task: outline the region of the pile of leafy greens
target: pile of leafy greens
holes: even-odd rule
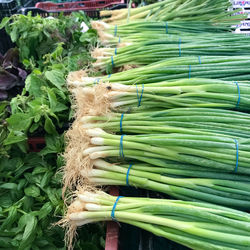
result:
[[[68,16],[61,15],[57,18],[43,18],[39,16],[25,15],[17,15],[1,20],[0,29],[4,27],[14,43],[16,43],[19,54],[19,62],[25,66],[26,71],[30,72],[25,81],[25,85],[21,93],[7,102],[1,102],[0,107],[0,218],[0,249],[35,249],[65,249],[64,242],[64,233],[61,227],[51,225],[60,219],[64,206],[61,196],[61,174],[56,174],[63,164],[63,158],[57,155],[63,152],[64,148],[63,132],[72,118],[69,95],[65,83],[66,76],[69,72],[88,67],[91,62],[90,49],[97,43],[97,36],[95,31],[90,29],[86,32],[82,32],[81,22],[85,22],[89,26],[89,20],[83,13],[79,12]],[[104,248],[104,231],[101,225],[90,225],[79,231],[79,239],[74,249],[83,249],[96,250]],[[45,147],[38,153],[30,152],[28,142],[29,137],[42,137],[46,139]]]
[[[82,13],[77,12],[70,16],[63,16],[62,14],[57,18],[43,18],[39,15],[32,17],[30,12],[27,16],[21,15],[14,15],[9,18],[4,18],[1,23],[0,29],[5,27],[6,31],[10,36],[13,42],[15,42],[19,50],[20,60],[31,73],[27,78],[25,82],[25,87],[21,94],[12,99],[10,104],[11,106],[12,115],[7,119],[8,127],[10,133],[4,143],[6,145],[17,144],[23,152],[27,152],[27,138],[37,133],[57,134],[62,128],[71,119],[70,102],[67,89],[65,85],[65,78],[69,72],[81,69],[88,66],[92,60],[89,52],[91,47],[95,45],[97,38],[95,30],[90,29],[83,34],[81,24],[82,22],[89,23],[88,18]]]

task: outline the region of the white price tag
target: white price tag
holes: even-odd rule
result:
[[[82,22],[80,26],[82,28],[81,32],[84,33],[88,31],[89,29],[89,27],[84,23],[86,22]]]

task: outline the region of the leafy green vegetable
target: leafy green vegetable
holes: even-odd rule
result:
[[[0,215],[2,224],[0,228],[0,246],[5,249],[17,250],[26,249],[38,250],[43,249],[58,249],[65,250],[64,241],[64,233],[62,229],[56,226],[51,226],[62,216],[64,204],[61,197],[62,173],[57,173],[64,163],[62,156],[58,156],[64,149],[63,128],[67,126],[72,113],[70,109],[70,98],[65,84],[65,80],[69,71],[78,70],[87,65],[91,60],[89,49],[97,40],[96,32],[92,29],[83,34],[80,26],[82,21],[89,25],[89,19],[82,13],[75,13],[69,17],[61,15],[55,19],[51,19],[28,15],[17,15],[1,20],[0,29],[4,27],[18,47],[21,61],[30,72],[25,82],[25,87],[21,94],[12,99],[10,103],[4,101],[0,105]],[[81,238],[74,249],[81,249],[85,244],[95,249],[103,249],[103,227],[96,225],[80,232]],[[46,147],[38,153],[28,153],[27,139],[33,136],[43,136],[46,140]],[[11,116],[8,108],[9,104],[11,108]]]

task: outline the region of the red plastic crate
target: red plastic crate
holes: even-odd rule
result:
[[[40,2],[36,3],[35,7],[49,12],[51,11],[70,12],[82,10],[83,11],[91,11],[99,9],[104,9],[109,8],[115,5],[124,4],[124,0],[95,0],[91,1],[86,1],[68,2],[62,3],[44,2]]]
[[[46,145],[45,138],[41,137],[31,137],[33,138],[29,138],[28,141],[29,148],[29,152],[40,152],[45,146]]]
[[[111,221],[109,222],[107,222],[106,240],[105,245],[105,250],[118,250],[119,238],[119,225],[117,222]],[[115,196],[119,196],[119,191],[118,187],[112,186],[111,185],[109,192],[110,194]]]

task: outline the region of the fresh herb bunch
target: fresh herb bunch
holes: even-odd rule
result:
[[[59,226],[53,226],[59,219],[62,216],[64,204],[61,198],[61,175],[56,173],[57,169],[62,166],[63,162],[61,157],[57,158],[57,154],[63,151],[64,145],[63,136],[46,136],[46,147],[39,153],[29,153],[24,156],[22,152],[15,150],[13,146],[10,153],[12,159],[2,158],[0,161],[0,168],[1,172],[0,183],[0,219],[1,223],[0,230],[0,239],[1,249],[32,249],[36,250],[45,249],[65,249],[64,244],[64,232]],[[104,234],[103,229],[99,224],[94,226],[89,226],[79,233],[83,238],[77,242],[76,249],[101,249],[104,241],[102,235]],[[77,246],[86,246],[86,248],[81,248]]]
[[[81,64],[80,67],[89,63],[90,58],[89,53],[89,49],[96,41],[96,32],[91,29],[84,33],[82,31],[81,23],[85,22],[88,26],[89,20],[82,12],[78,12],[66,17],[62,14],[57,18],[43,18],[38,15],[33,17],[30,12],[27,16],[23,15],[14,15],[10,17],[5,17],[2,21],[0,28],[5,28],[7,33],[10,35],[12,42],[15,42],[20,51],[20,59],[26,66],[32,69],[39,67],[42,71],[51,61],[46,59],[51,59],[60,63],[66,62],[65,57],[70,57],[69,60],[75,59],[76,55],[80,55],[78,64]]]
[[[30,12],[27,16],[21,15],[14,15],[3,19],[0,28],[5,27],[13,42],[17,44],[20,55],[20,59],[27,69],[32,70],[31,74],[27,77],[22,94],[12,99],[10,104],[11,106],[12,115],[7,119],[9,134],[7,138],[4,142],[5,147],[16,143],[23,152],[27,152],[27,140],[28,136],[36,134],[57,134],[64,125],[68,123],[71,118],[70,105],[70,101],[65,83],[65,78],[70,71],[78,70],[85,66],[86,68],[91,61],[90,48],[96,44],[97,40],[96,31],[91,29],[83,33],[81,25],[83,22],[89,26],[89,20],[81,11],[68,16],[59,15],[59,18],[43,18],[38,15],[33,18]]]
[[[56,174],[63,164],[62,157],[58,156],[64,149],[63,130],[72,117],[70,107],[70,100],[65,81],[68,72],[80,69],[89,65],[91,61],[90,48],[95,45],[97,39],[96,32],[90,29],[83,34],[81,26],[83,20],[89,27],[89,20],[83,13],[79,12],[69,16],[60,15],[57,19],[45,18],[38,16],[32,17],[30,13],[26,16],[18,15],[3,19],[0,28],[4,28],[18,47],[20,60],[31,73],[27,76],[23,91],[9,102],[2,102],[0,106],[0,202],[0,248],[9,249],[35,249],[65,249],[64,242],[64,233],[62,229],[53,225],[62,216],[64,205],[61,198],[61,174]],[[87,226],[78,233],[80,237],[74,248],[96,250],[104,248],[103,229],[101,225]],[[28,152],[27,139],[31,136],[46,136],[46,147],[39,153]]]

